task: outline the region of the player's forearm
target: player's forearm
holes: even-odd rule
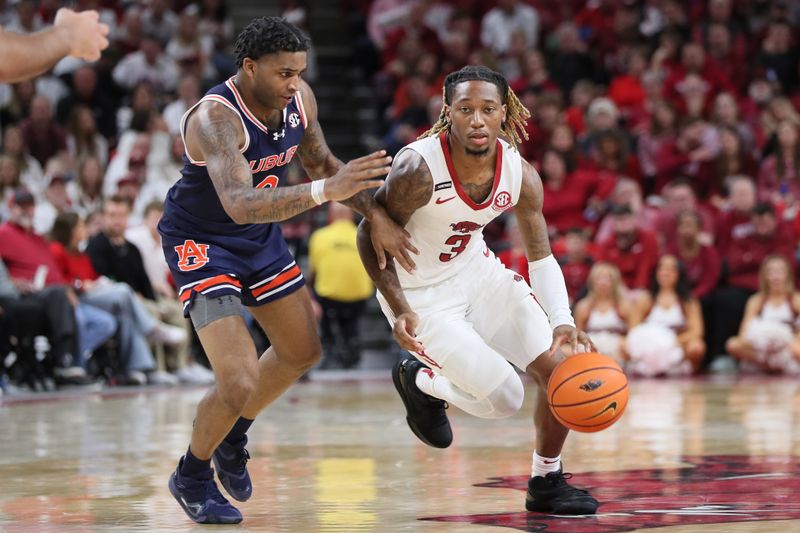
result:
[[[0,50],[2,50],[2,60],[0,60],[0,82],[7,83],[12,83],[31,78],[44,72],[69,53],[70,49],[67,33],[63,28],[53,27],[33,34],[21,34],[0,30]]]
[[[318,205],[314,200],[311,194],[311,184],[303,184],[294,186],[264,189],[252,188],[241,188],[231,191],[227,194],[223,203],[228,214],[237,224],[250,224],[279,222],[293,217]]]
[[[395,316],[412,311],[403,293],[393,261],[388,261],[384,270],[379,267],[378,260],[370,238],[370,225],[365,219],[359,226],[357,236],[357,245],[360,257],[368,274],[379,291],[387,301]]]
[[[364,190],[351,197],[340,202],[369,220],[374,214],[376,209],[383,211],[383,209],[374,199],[374,191],[368,190]],[[343,162],[330,153],[327,158],[319,165],[314,166],[307,164],[306,171],[313,180],[328,178],[334,175],[344,166]]]

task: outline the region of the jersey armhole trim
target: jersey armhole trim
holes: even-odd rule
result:
[[[302,122],[304,129],[307,128],[307,118],[305,109],[304,104],[302,98],[301,91],[297,90],[295,97],[296,103],[300,112]]]
[[[210,94],[203,97],[194,105],[185,112],[181,119],[180,128],[180,132],[184,148],[184,152],[189,162],[196,166],[206,166],[206,162],[201,160],[194,160],[190,155],[186,146],[185,129],[186,123],[191,113],[203,102],[210,101],[223,104],[234,112],[240,120],[243,130],[245,138],[244,144],[239,150],[242,154],[248,149],[250,142],[250,137],[248,131],[241,114],[227,99],[219,95]]]

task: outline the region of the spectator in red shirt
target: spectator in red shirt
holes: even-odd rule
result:
[[[520,275],[525,279],[526,283],[530,284],[528,262],[525,248],[516,217],[507,217],[506,228],[506,234],[510,246],[496,255],[506,268]]]
[[[600,132],[596,135],[594,145],[591,152],[592,159],[590,168],[596,173],[598,182],[596,194],[599,198],[604,199],[608,197],[621,177],[627,177],[636,181],[641,185],[641,173],[637,158],[630,152],[627,141],[620,129],[611,129]]]
[[[531,108],[532,116],[528,121],[526,129],[529,137],[519,145],[521,156],[530,161],[540,161],[544,149],[553,130],[559,122],[561,107],[561,96],[557,93],[548,92],[537,96],[529,90],[519,96],[523,104],[527,106],[530,101],[535,101],[535,106]]]
[[[760,200],[774,203],[782,209],[790,210],[792,219],[800,206],[800,139],[797,126],[788,120],[783,120],[779,125],[777,131],[777,146],[775,152],[764,159],[759,170],[758,181],[758,195]]]
[[[522,75],[511,83],[512,89],[517,93],[521,93],[527,90],[531,90],[538,94],[545,92],[554,92],[558,91],[558,87],[550,78],[543,54],[539,50],[529,49],[524,53],[521,66],[522,70]]]
[[[687,121],[683,126],[677,140],[666,142],[658,153],[656,159],[657,176],[655,186],[655,193],[660,193],[664,186],[678,177],[685,177],[690,178],[698,198],[710,198],[716,191],[712,190],[715,173],[714,161],[719,151],[719,142],[717,130],[701,119],[695,118]]]
[[[609,199],[612,206],[623,205],[630,207],[637,222],[637,228],[649,231],[655,231],[660,215],[660,208],[645,203],[640,185],[636,182],[628,178],[622,178],[617,183]],[[613,235],[613,216],[607,215],[602,220],[595,234],[595,242],[599,243],[604,241]]]
[[[716,207],[722,206],[723,202],[722,196],[725,182],[729,176],[738,175],[754,176],[757,169],[756,161],[750,154],[744,150],[740,136],[736,129],[726,126],[718,128],[720,140],[720,151],[715,161],[715,178],[710,188],[716,193],[710,199],[710,203]]]
[[[693,296],[702,301],[709,296],[716,287],[720,277],[721,265],[719,254],[714,247],[701,243],[702,220],[698,210],[686,210],[679,213],[676,220],[677,230],[677,239],[675,243],[667,247],[666,252],[677,257],[685,267],[687,277],[690,283]]]
[[[716,229],[715,247],[721,255],[725,256],[732,241],[749,236],[754,231],[752,221],[752,211],[756,204],[756,188],[752,179],[747,176],[734,176],[728,179],[728,198],[727,205],[718,218]]]
[[[589,80],[579,80],[573,88],[570,96],[571,106],[564,111],[564,119],[566,123],[576,135],[584,135],[586,128],[585,120],[584,118],[592,101],[598,96],[598,90],[595,84]]]
[[[666,248],[674,248],[677,243],[677,216],[680,212],[688,210],[697,211],[702,220],[702,231],[699,238],[702,243],[709,245],[713,243],[715,218],[713,213],[710,209],[699,204],[690,181],[684,178],[678,178],[665,187],[664,192],[666,203],[662,208],[657,219],[655,229],[662,246]]]
[[[715,98],[712,116],[712,123],[718,128],[731,128],[736,131],[741,142],[743,152],[752,156],[756,147],[756,140],[753,128],[741,119],[739,105],[732,94],[727,93],[721,93]]]
[[[655,235],[651,232],[637,228],[636,220],[629,206],[614,206],[611,212],[614,228],[614,235],[600,244],[597,260],[612,263],[618,267],[626,286],[633,289],[646,289],[658,258],[658,243]]]
[[[44,239],[33,233],[33,213],[36,205],[33,195],[25,189],[19,188],[14,192],[9,204],[9,220],[0,226],[0,260],[7,266],[8,275],[14,287],[13,294],[4,295],[25,306],[33,306],[44,311],[44,326],[51,345],[50,357],[55,366],[54,373],[57,380],[84,380],[87,373],[79,366],[78,327],[74,306],[74,294],[67,288]]]
[[[665,81],[666,93],[682,113],[687,113],[693,116],[699,116],[705,114],[711,107],[712,101],[716,94],[731,89],[731,85],[724,75],[707,60],[702,45],[695,43],[684,44],[681,54],[681,66]]]
[[[565,234],[565,253],[557,258],[563,272],[571,306],[585,293],[587,279],[593,263],[589,250],[589,244],[586,231],[580,228],[570,228]]]
[[[774,254],[784,256],[794,268],[794,252],[795,242],[791,229],[780,224],[773,207],[766,203],[758,203],[752,213],[753,233],[745,237],[733,240],[724,258],[728,273],[727,286],[718,290],[714,296],[713,313],[713,328],[712,337],[715,351],[712,355],[724,353],[725,343],[727,339],[735,335],[738,330],[748,298],[759,289],[759,267],[767,256]]]
[[[548,224],[551,238],[564,233],[568,229],[574,227],[587,227],[588,223],[584,217],[584,211],[593,192],[594,184],[585,177],[583,173],[575,172],[573,163],[568,161],[565,156],[551,148],[547,148],[542,157],[541,171],[544,193],[544,199],[543,213]]]
[[[746,56],[746,47],[742,38],[734,44],[732,34],[725,24],[716,22],[708,26],[705,41],[709,59],[724,77],[729,81],[739,95],[745,91],[748,79],[748,64]]]
[[[67,149],[65,130],[55,123],[50,102],[43,96],[34,96],[31,104],[30,117],[22,123],[21,127],[25,143],[31,155],[44,167],[50,158]]]
[[[608,91],[608,95],[620,109],[622,116],[627,118],[634,110],[643,106],[645,99],[645,94],[640,78],[648,66],[648,60],[644,50],[636,49],[632,49],[627,55],[625,63],[625,73],[618,75],[612,79]]]
[[[107,311],[115,317],[119,325],[119,340],[121,359],[120,369],[132,380],[141,380],[134,372],[143,372],[149,382],[166,384],[177,381],[154,371],[155,361],[147,339],[168,342],[174,337],[179,342],[183,342],[186,336],[181,329],[159,322],[137,298],[130,286],[125,283],[113,281],[97,274],[88,255],[78,248],[88,237],[86,226],[76,213],[64,213],[56,218],[51,234],[53,241],[49,244],[63,276],[72,282],[77,289],[82,303]]]
[[[677,136],[676,112],[673,106],[668,101],[662,100],[654,105],[649,128],[639,136],[637,146],[640,168],[644,178],[645,190],[649,192],[653,191],[655,187],[655,182],[660,170],[659,165],[660,158],[666,146],[671,145]]]

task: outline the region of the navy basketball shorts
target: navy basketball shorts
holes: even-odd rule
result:
[[[198,293],[212,297],[230,295],[237,296],[245,306],[256,307],[289,295],[304,286],[304,278],[279,232],[274,232],[265,244],[230,236],[197,235],[191,236],[178,231],[162,232],[162,245],[166,259],[178,289],[178,296],[183,305],[184,316],[188,317],[193,300]]]

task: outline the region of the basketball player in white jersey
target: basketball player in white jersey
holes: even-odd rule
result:
[[[448,402],[480,418],[503,418],[517,413],[523,402],[523,383],[511,363],[533,377],[540,389],[535,413],[536,445],[526,500],[527,510],[560,514],[594,514],[599,503],[589,494],[568,484],[561,468],[560,453],[568,431],[552,415],[546,402],[546,385],[564,343],[595,349],[586,334],[575,329],[562,272],[551,252],[545,221],[542,215],[543,190],[541,180],[533,167],[521,158],[515,147],[529,114],[500,74],[481,66],[469,66],[447,76],[444,87],[445,101],[439,120],[423,137],[400,151],[384,184],[375,196],[399,225],[405,227],[419,252],[414,273],[406,272],[391,262],[382,271],[370,243],[368,223],[359,227],[359,252],[379,291],[378,298],[399,344],[416,356],[399,362],[392,375],[407,409],[407,420],[413,432],[426,444],[442,448],[449,446],[453,437],[445,411]],[[528,253],[532,290],[519,275],[507,270],[485,245],[481,228],[513,205]],[[503,134],[512,144],[498,138]]]

